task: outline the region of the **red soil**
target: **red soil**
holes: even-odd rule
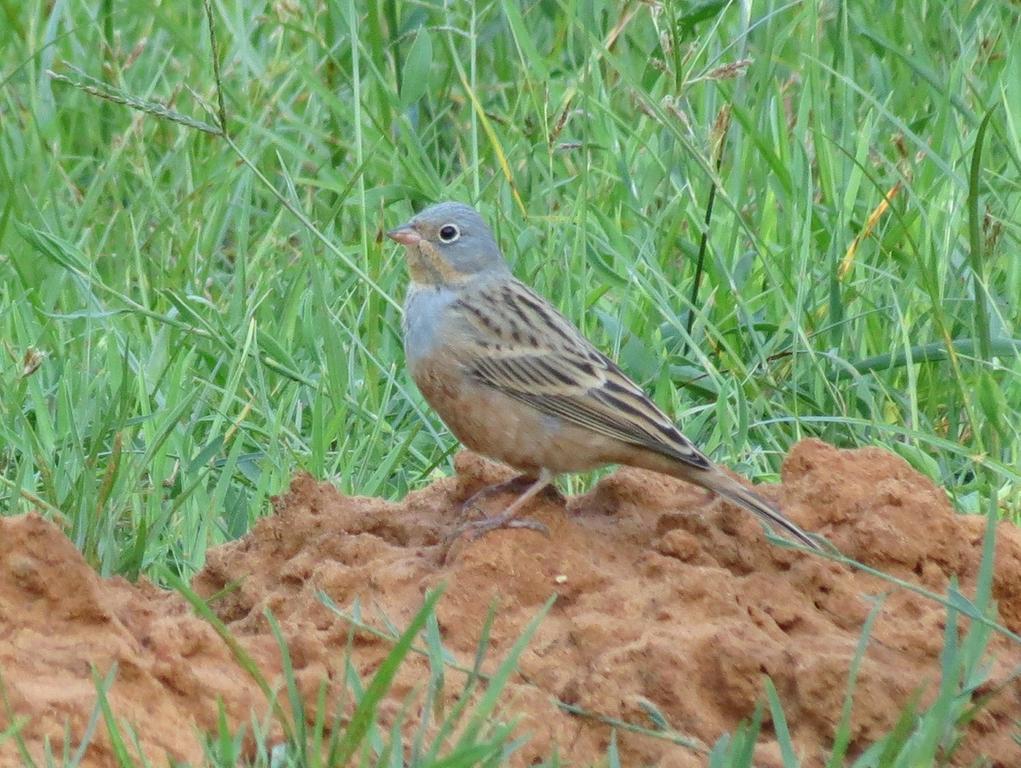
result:
[[[529,514],[550,526],[550,539],[528,530],[498,531],[478,541],[441,546],[461,501],[487,483],[508,477],[505,470],[467,453],[457,459],[458,474],[396,502],[343,496],[332,487],[302,476],[245,538],[212,550],[193,587],[207,597],[221,592],[211,604],[271,680],[280,681],[280,658],[263,611],[270,608],[287,637],[301,689],[313,698],[321,680],[338,680],[352,627],[322,605],[320,590],[344,608],[359,599],[364,622],[383,629],[385,617],[402,629],[421,605],[426,590],[447,583],[437,614],[446,647],[469,666],[490,604],[499,604],[487,669],[492,669],[551,594],[560,596],[526,651],[505,695],[502,714],[521,716],[517,733],[531,737],[513,761],[523,765],[557,750],[568,765],[589,765],[605,753],[612,730],[597,720],[566,714],[556,701],[653,728],[644,703],[651,702],[677,731],[709,744],[751,714],[770,675],[782,701],[795,743],[807,767],[821,765],[843,707],[848,672],[873,595],[887,594],[859,674],[852,719],[852,754],[887,732],[915,690],[926,704],[937,688],[946,610],[938,604],[843,566],[769,544],[750,516],[678,480],[623,468],[568,504],[541,498]],[[198,731],[215,729],[219,700],[235,724],[267,711],[265,700],[213,631],[176,596],[148,584],[98,578],[58,529],[34,515],[0,521],[0,679],[29,749],[38,760],[45,740],[61,751],[66,727],[79,740],[97,701],[91,668],[104,675],[118,665],[109,699],[116,716],[133,726],[150,761],[203,760]],[[965,595],[974,589],[985,521],[953,514],[943,492],[899,459],[881,450],[839,451],[816,440],[795,446],[784,466],[782,485],[764,489],[801,526],[824,534],[849,557],[941,593],[955,574]],[[1021,686],[1014,680],[994,697],[970,726],[954,764],[969,764],[981,754],[1001,766],[1021,765],[1021,749],[1012,738],[1021,709]],[[1005,523],[999,529],[994,593],[1003,625],[1021,633],[1021,532]],[[619,732],[618,743],[624,765],[697,766],[706,761],[699,753],[642,735]],[[989,646],[990,691],[1021,663],[1021,648],[994,634]],[[420,694],[428,663],[414,655],[399,674],[385,712],[394,715],[407,695]],[[353,663],[368,677],[391,644],[360,630],[354,634]],[[85,763],[98,766],[111,762],[109,737],[100,723]],[[768,717],[758,754],[759,766],[781,765]],[[21,762],[13,740],[0,740],[0,765]],[[448,668],[445,696],[454,701],[464,677]],[[0,734],[10,725],[9,712],[0,707]]]

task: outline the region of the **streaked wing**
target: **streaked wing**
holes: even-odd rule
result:
[[[455,305],[470,330],[471,343],[462,362],[475,379],[543,412],[580,427],[673,457],[703,470],[712,465],[645,394],[612,361],[591,345],[567,319],[522,283],[502,281],[464,295]]]

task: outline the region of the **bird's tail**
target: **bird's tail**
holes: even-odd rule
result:
[[[791,538],[815,550],[823,550],[818,541],[784,516],[774,504],[747,488],[714,467],[712,470],[698,473],[698,483],[754,514],[770,528],[778,528]]]

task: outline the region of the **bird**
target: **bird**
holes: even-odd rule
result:
[[[426,208],[385,235],[403,246],[410,279],[404,306],[403,328],[406,365],[422,396],[461,443],[471,450],[508,465],[521,473],[511,480],[482,490],[468,502],[510,491],[520,494],[502,513],[471,521],[454,532],[476,538],[499,528],[529,528],[549,533],[541,523],[520,517],[530,500],[550,486],[559,474],[587,471],[612,464],[632,466],[678,478],[710,490],[754,514],[770,529],[779,528],[788,538],[815,550],[822,549],[815,539],[782,514],[774,504],[730,477],[684,436],[652,399],[548,301],[514,277],[489,226],[475,208],[460,202],[440,202]]]

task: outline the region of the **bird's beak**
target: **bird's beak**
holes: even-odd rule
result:
[[[411,247],[416,245],[423,239],[415,228],[408,223],[385,233],[387,237],[405,246]]]

